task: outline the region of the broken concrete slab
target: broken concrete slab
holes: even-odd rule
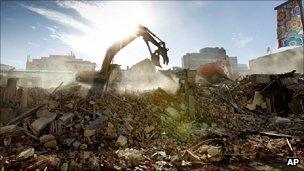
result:
[[[114,138],[115,137],[117,137],[117,131],[114,125],[110,122],[108,122],[108,124],[106,128],[106,135],[107,135]]]
[[[42,144],[43,144],[45,148],[52,148],[56,147],[57,143],[56,139],[54,138],[56,137],[51,134],[46,134],[48,135],[44,135],[40,137],[40,140]]]
[[[145,129],[145,133],[149,134],[149,133],[155,129],[156,128],[152,125],[145,127],[144,131]]]
[[[50,111],[44,110],[46,112],[43,112],[39,113],[40,118],[39,118],[36,120],[31,124],[30,123],[30,127],[35,134],[38,135],[40,134],[43,129],[57,117],[57,114],[49,112]]]
[[[178,112],[175,108],[171,107],[167,107],[169,108],[166,108],[166,112],[168,112],[171,116],[175,117],[178,116]]]
[[[151,157],[158,161],[169,160],[170,160],[170,155],[167,155],[165,151],[158,151],[154,153]]]
[[[107,117],[103,116],[102,116],[100,117],[99,117],[92,122],[85,128],[84,132],[84,136],[86,137],[90,137],[96,134],[96,130],[97,130],[99,126],[105,122]]]
[[[209,146],[207,150],[207,153],[209,158],[217,156],[220,156],[221,154],[221,147],[213,146]]]
[[[27,149],[26,149],[19,153],[16,158],[18,160],[24,160],[33,156],[34,156],[34,148],[29,148]]]
[[[209,145],[203,145],[199,147],[197,151],[197,152],[201,154],[206,153],[209,148]]]
[[[143,151],[141,151],[134,149],[127,148],[123,150],[117,150],[115,153],[119,156],[117,157],[122,158],[128,161],[140,161],[144,160]]]
[[[57,140],[55,139],[53,139],[49,141],[44,143],[44,147],[47,148],[55,148],[57,144]]]
[[[24,118],[36,113],[43,105],[40,105],[35,107],[31,109],[29,109],[29,110],[25,112],[13,119],[8,122],[7,125],[13,124],[14,123],[20,120],[24,119]]]
[[[107,117],[105,116],[101,116],[103,117],[99,117],[89,124],[86,129],[92,130],[96,130],[98,127],[99,126],[105,121],[107,120]]]
[[[291,122],[291,120],[287,118],[280,117],[276,117],[275,119],[275,123],[286,123]]]
[[[49,110],[45,108],[43,108],[39,109],[36,113],[36,115],[38,118],[43,117],[48,117],[52,114]]]
[[[0,129],[0,134],[10,134],[16,131],[19,127],[16,125],[10,125],[2,127]]]
[[[90,137],[96,134],[96,130],[95,130],[88,129],[84,130],[84,137]]]
[[[263,84],[267,84],[271,82],[272,81],[269,74],[253,74],[255,75],[250,75],[249,80],[250,78],[251,83],[255,85]]]
[[[116,142],[119,146],[123,146],[122,147],[127,145],[128,141],[127,137],[126,137],[122,135],[120,135],[117,140]]]
[[[74,116],[74,114],[72,113],[64,113],[62,117],[59,118],[59,120],[63,122],[64,123],[65,123],[72,120]]]

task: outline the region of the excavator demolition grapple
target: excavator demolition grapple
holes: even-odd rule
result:
[[[166,48],[165,43],[154,34],[147,28],[143,26],[139,25],[136,31],[131,35],[123,39],[116,42],[110,46],[107,50],[103,61],[101,70],[99,71],[84,71],[76,73],[76,79],[78,82],[85,83],[89,83],[95,85],[99,87],[104,87],[108,85],[109,79],[113,70],[117,68],[118,65],[112,63],[114,57],[119,51],[130,43],[134,40],[139,37],[143,37],[143,39],[145,42],[147,46],[151,56],[151,61],[152,61],[154,65],[161,67],[159,60],[160,56],[163,58],[163,63],[167,65],[169,61],[167,54],[168,49]],[[154,44],[157,48],[153,53],[151,49],[149,43],[150,43]]]

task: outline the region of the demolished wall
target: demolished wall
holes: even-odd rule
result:
[[[249,63],[251,74],[278,74],[288,72],[292,70],[296,70],[297,73],[304,73],[304,56],[303,47],[298,47],[296,48],[290,49],[282,52],[274,53],[260,57],[256,59],[250,60]]]

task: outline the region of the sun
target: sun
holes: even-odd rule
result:
[[[92,55],[91,57],[96,61],[98,65],[102,63],[103,56],[108,48],[115,42],[123,39],[135,33],[136,29],[139,24],[144,25],[149,24],[147,25],[151,26],[153,22],[149,14],[149,11],[147,7],[142,5],[141,2],[133,1],[135,2],[111,1],[105,1],[99,5],[89,10],[85,13],[88,17],[89,21],[92,26],[92,31],[77,37],[76,39],[69,39],[76,49],[83,51],[83,53]]]
[[[122,1],[105,1],[101,2],[97,2],[83,3],[75,2],[71,3],[77,6],[77,11],[86,21],[85,26],[89,28],[85,30],[81,33],[76,35],[68,33],[64,34],[61,34],[61,39],[67,44],[80,53],[88,55],[87,59],[97,63],[97,66],[100,67],[105,53],[108,48],[115,42],[123,39],[135,33],[136,29],[139,24],[145,26],[150,27],[154,24],[153,18],[150,14],[151,12],[148,6],[139,1],[130,1],[126,2]],[[126,63],[130,62],[130,57],[128,60],[122,61]]]
[[[135,1],[131,3],[129,2],[117,2],[107,2],[102,6],[100,8],[100,14],[101,18],[95,21],[94,20],[94,24],[98,29],[99,34],[104,35],[103,39],[107,41],[112,42],[119,40],[133,33],[136,29],[139,24],[144,24],[149,18],[148,13],[140,3]]]

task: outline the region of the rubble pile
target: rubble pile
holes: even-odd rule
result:
[[[296,156],[303,159],[304,146],[303,142],[304,136],[303,124],[304,120],[303,109],[303,84],[301,77],[293,73],[263,76],[253,75],[234,81],[228,81],[215,85],[190,87],[193,92],[194,100],[187,103],[186,93],[181,89],[178,94],[172,95],[160,89],[145,92],[141,94],[120,94],[113,91],[107,91],[95,96],[91,96],[88,89],[78,84],[74,84],[50,90],[46,90],[38,88],[21,88],[17,89],[5,87],[1,89],[1,107],[0,156],[1,166],[8,170],[21,168],[27,170],[43,169],[56,170],[100,170],[104,169],[167,170],[180,170],[192,168],[203,168],[212,169],[227,168],[235,170],[242,168],[260,170],[285,166],[284,162],[287,156]],[[187,106],[194,106],[195,110],[193,116]],[[287,104],[288,110],[280,107]],[[27,101],[23,98],[24,94],[28,95]],[[15,93],[16,97],[6,95]],[[280,102],[279,106],[273,105]],[[281,92],[279,97],[277,91]]]
[[[33,88],[28,88],[28,106],[32,106],[33,108],[33,106],[42,104],[46,103],[48,99],[45,98],[50,94],[48,90],[42,88],[36,87]]]
[[[227,82],[214,86],[198,87],[196,91],[197,111],[201,111],[201,114],[197,115],[206,119],[216,120],[220,123],[224,124],[220,126],[227,126],[236,131],[248,130],[255,131],[271,130],[293,135],[304,136],[303,132],[300,128],[304,121],[303,112],[304,114],[304,93],[303,95],[304,86],[299,74],[290,73],[277,75],[251,75],[246,77],[239,81]]]
[[[303,159],[303,153],[304,146],[303,142],[304,136],[303,122],[304,124],[303,86],[303,80],[300,75],[294,74],[294,72],[277,75],[250,75],[238,81],[229,81],[213,86],[204,86],[196,87],[196,111],[200,111],[196,115],[204,124],[199,125],[201,129],[199,135],[203,137],[216,137],[215,142],[220,137],[223,151],[223,155],[229,158],[230,164],[237,162],[241,159],[250,161],[258,159],[271,163],[275,163],[279,164],[286,160],[286,156],[295,156]]]
[[[164,149],[168,150],[177,151],[178,149],[176,142],[165,135],[161,126],[159,117],[155,114],[177,100],[172,96],[160,89],[153,92],[146,93],[145,96],[127,95],[120,95],[114,92],[107,92],[98,97],[92,98],[84,95],[89,91],[78,85],[74,86],[67,86],[53,93],[49,93],[39,88],[33,88],[29,89],[29,101],[32,101],[27,105],[30,109],[26,112],[6,123],[1,128],[1,146],[2,156],[6,156],[5,160],[4,167],[8,169],[14,168],[41,169],[45,167],[54,168],[66,167],[68,168],[75,167],[81,170],[87,168],[91,169],[132,167],[150,159],[149,156],[155,153],[155,151]],[[146,167],[152,167],[153,162],[148,164],[152,166],[144,166]]]

